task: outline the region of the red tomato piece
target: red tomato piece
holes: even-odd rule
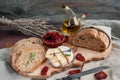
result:
[[[46,66],[44,66],[41,72],[41,75],[46,75],[48,71],[49,68]]]
[[[94,77],[98,80],[106,79],[107,78],[107,74],[105,72],[101,71],[99,72],[95,74],[94,73]]]
[[[71,75],[78,73],[82,72],[81,71],[80,69],[75,69],[77,70],[70,70],[68,73]]]
[[[81,61],[85,61],[85,59],[83,55],[79,53],[76,55],[76,59]]]

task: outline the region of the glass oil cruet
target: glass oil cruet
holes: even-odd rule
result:
[[[63,33],[68,35],[72,35],[76,34],[79,30],[81,26],[80,19],[78,19],[72,9],[65,4],[62,4],[62,7],[68,15],[69,17],[67,20],[63,21],[62,27],[62,31]]]

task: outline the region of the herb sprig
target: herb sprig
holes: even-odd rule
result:
[[[30,57],[27,63],[28,64],[34,59],[35,55],[34,53],[30,53]]]

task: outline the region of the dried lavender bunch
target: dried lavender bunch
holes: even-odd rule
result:
[[[9,20],[6,18],[0,18],[0,27],[2,24],[2,27],[7,26],[9,28],[15,28],[13,29],[18,30],[27,35],[36,36],[42,37],[42,35],[46,32],[50,30],[59,30],[59,27],[56,27],[52,25],[47,23],[47,20],[37,19],[21,19]]]

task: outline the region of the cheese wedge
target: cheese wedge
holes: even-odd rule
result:
[[[71,50],[70,51],[66,51],[70,49],[69,47],[65,46],[61,46],[57,48],[52,48],[47,50],[46,54],[46,58],[48,58],[48,59],[54,67],[64,67],[68,65],[72,62],[73,58],[73,54]]]

